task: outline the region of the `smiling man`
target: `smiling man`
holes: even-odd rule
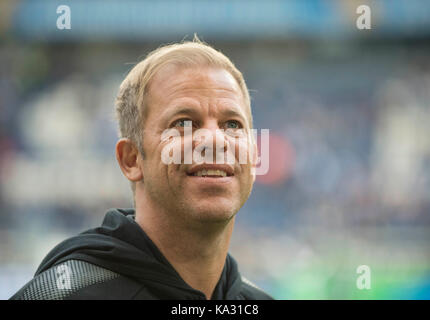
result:
[[[116,158],[125,177],[131,182],[134,198],[135,209],[112,209],[108,211],[101,226],[84,232],[61,243],[45,257],[32,280],[11,299],[269,299],[272,298],[240,275],[236,262],[228,252],[236,214],[249,197],[255,178],[256,145],[251,136],[252,120],[249,94],[242,75],[226,56],[195,38],[193,41],[165,46],[154,51],[132,69],[121,85],[116,104],[120,135],[116,148]],[[175,150],[179,150],[179,157],[174,161],[165,161]],[[239,154],[246,154],[246,161],[239,161]]]

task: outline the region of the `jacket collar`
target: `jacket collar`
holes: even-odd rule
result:
[[[190,287],[180,276],[134,219],[135,209],[110,209],[106,214],[101,226],[93,229],[88,230],[57,245],[44,259],[36,272],[36,275],[56,264],[72,259],[83,260],[135,279],[145,285],[149,290],[153,290],[162,299],[206,299],[203,293]],[[242,284],[236,261],[228,253],[221,276],[211,298],[216,299],[237,299],[241,290]]]

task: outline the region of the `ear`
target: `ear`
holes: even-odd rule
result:
[[[140,161],[141,155],[134,143],[130,139],[122,138],[117,142],[115,150],[116,150],[116,157],[119,165],[125,177],[129,180],[135,182],[139,181],[143,179],[143,168]]]

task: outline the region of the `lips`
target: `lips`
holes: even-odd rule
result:
[[[214,170],[210,169],[208,170],[200,170],[194,173],[193,176],[206,177],[226,177],[227,175],[227,173],[225,171],[221,170]]]
[[[187,175],[191,176],[202,177],[220,178],[233,176],[234,175],[234,171],[232,167],[228,165],[207,164],[203,164],[201,165],[197,165],[192,167],[187,171]]]

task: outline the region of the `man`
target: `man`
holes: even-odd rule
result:
[[[121,139],[116,144],[116,157],[123,174],[131,183],[134,196],[135,209],[114,209],[107,212],[101,227],[89,230],[62,242],[47,255],[37,270],[35,277],[11,299],[270,299],[272,298],[240,275],[235,260],[227,253],[236,214],[249,197],[255,178],[255,143],[253,139],[243,143],[243,138],[251,136],[252,122],[249,93],[242,75],[226,56],[195,38],[193,41],[165,46],[154,51],[133,68],[121,85],[116,104]],[[211,134],[209,140],[195,138],[198,130]],[[179,149],[179,161],[165,160]],[[248,161],[239,161],[239,153],[246,151]],[[234,154],[233,161],[224,161],[227,154]],[[205,157],[203,161],[195,161],[195,154]],[[173,130],[177,135],[168,135]],[[191,161],[185,161],[191,155]]]

